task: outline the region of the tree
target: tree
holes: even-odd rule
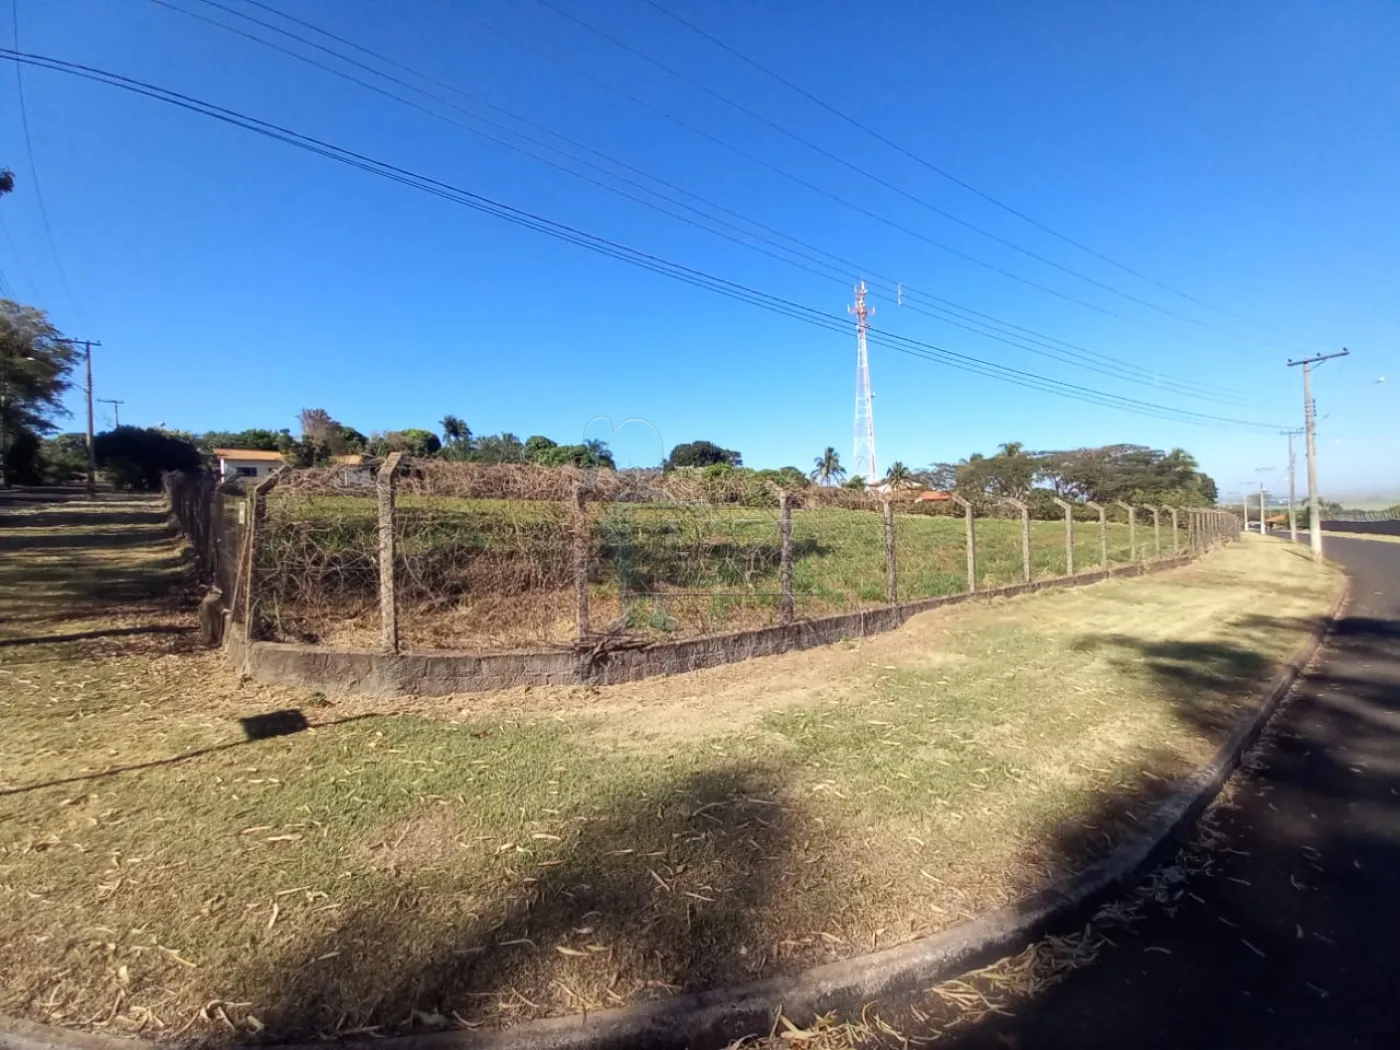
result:
[[[601,447],[601,456],[596,448],[590,448],[589,444],[563,445],[553,445],[543,451],[532,461],[543,466],[573,466],[585,469],[596,469],[600,468],[615,469],[615,463],[605,443],[598,443]]]
[[[201,456],[194,444],[157,429],[125,426],[95,435],[94,448],[97,465],[116,488],[152,491],[160,487],[163,473],[174,471],[197,470],[201,465]]]
[[[863,491],[867,488],[866,480],[863,476],[857,475],[848,479],[842,483],[841,487],[847,489],[858,491]]]
[[[763,469],[754,471],[753,478],[763,484],[771,483],[781,489],[789,492],[801,490],[809,485],[809,478],[798,467],[788,465],[778,469]]]
[[[368,444],[369,449],[374,455],[382,456],[396,451],[423,458],[435,455],[442,447],[441,442],[436,434],[421,428],[407,428],[400,431],[390,431],[373,435]]]
[[[885,479],[892,489],[906,488],[915,483],[912,471],[901,461],[895,461],[889,467]]]
[[[846,476],[846,471],[840,462],[839,456],[834,447],[828,446],[821,455],[814,460],[815,467],[810,476],[812,480],[823,486],[832,486],[839,485]]]
[[[237,432],[208,431],[197,436],[195,443],[200,450],[209,454],[216,448],[238,449],[262,451],[282,451],[282,440],[292,441],[289,430],[275,431],[263,428],[251,428]]]
[[[85,477],[87,465],[86,438],[85,433],[65,433],[43,441],[40,450],[41,469],[44,483],[60,485],[70,481]]]
[[[443,438],[443,442],[450,448],[460,446],[469,446],[472,442],[472,433],[464,420],[452,414],[446,414],[439,423]]]
[[[735,467],[742,466],[742,458],[740,452],[723,448],[709,441],[700,440],[675,446],[663,464],[663,469],[670,470],[680,467],[704,467],[720,463]]]
[[[53,418],[68,414],[62,403],[62,397],[71,385],[69,377],[78,359],[77,351],[49,321],[44,311],[0,298],[0,474],[7,480],[13,470],[29,476],[37,469],[38,438],[56,430]]]
[[[487,435],[476,438],[471,449],[462,457],[474,462],[486,464],[510,464],[527,462],[526,447],[516,434],[503,432],[498,435]],[[444,456],[462,446],[460,440],[457,445],[449,444],[444,451]]]
[[[558,446],[556,442],[542,435],[532,435],[524,442],[524,450],[527,460],[534,463],[539,463],[543,455],[549,450]]]

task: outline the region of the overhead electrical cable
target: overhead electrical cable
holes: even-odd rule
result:
[[[626,263],[829,331],[849,336],[850,326],[845,319],[631,247],[438,180],[254,117],[143,81],[75,62],[0,48],[0,58],[67,74],[148,97],[306,151]],[[1278,424],[1203,413],[1100,391],[987,361],[923,341],[872,328],[871,335],[888,348],[971,373],[1080,401],[1121,409],[1132,413],[1183,422],[1277,429]]]
[[[824,110],[910,160],[1008,214],[1065,243],[1128,274],[1201,307],[1209,309],[1240,322],[1289,338],[1290,334],[1256,320],[1252,320],[1152,277],[1040,221],[948,171],[888,137],[786,77],[761,63],[655,0],[641,0],[652,8],[746,64],[788,88]]]
[[[898,282],[685,189],[559,133],[364,46],[253,0],[244,0],[350,48],[430,82],[622,168],[777,237],[773,239],[714,215],[542,140],[474,112],[441,96],[284,28],[243,13],[215,0],[198,1],[305,45],[397,85],[426,96],[488,126],[518,137],[670,203],[704,219],[796,257],[788,258],[588,176],[509,141],[470,126],[402,96],[255,35],[176,6],[168,0],[152,0],[159,5],[250,40],[442,120],[692,226],[809,273],[846,285],[856,273],[887,282],[892,302]],[[1171,377],[1156,370],[1049,337],[934,296],[924,296],[943,305],[932,309],[906,303],[910,310],[1010,346],[1121,379],[1207,401],[1236,405],[1260,399],[1239,391]],[[903,285],[903,295],[921,295],[916,289]],[[946,307],[958,311],[955,320],[946,316]],[[833,261],[845,271],[831,269]]]

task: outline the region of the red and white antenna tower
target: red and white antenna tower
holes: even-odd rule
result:
[[[857,318],[857,361],[853,459],[852,476],[861,476],[872,486],[878,482],[873,407],[867,344],[867,319],[876,311],[866,306],[866,286],[863,280],[855,288],[856,303],[847,310]]]

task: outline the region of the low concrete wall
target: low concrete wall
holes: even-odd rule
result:
[[[490,691],[528,685],[613,684],[713,667],[753,658],[820,646],[893,630],[918,613],[971,600],[1015,596],[1049,588],[1092,584],[1113,577],[1126,577],[1178,567],[1191,561],[1187,554],[1154,561],[992,589],[976,593],[945,596],[765,628],[653,644],[641,648],[592,652],[567,650],[477,654],[442,651],[392,654],[363,650],[334,650],[310,645],[246,641],[237,629],[228,631],[226,648],[236,667],[256,680],[271,684],[312,688],[326,693],[377,696],[428,695]]]

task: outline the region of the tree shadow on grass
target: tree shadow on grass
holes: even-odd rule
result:
[[[1400,621],[1383,617],[1356,616],[1341,619],[1331,634],[1326,660],[1301,680],[1290,701],[1274,720],[1266,748],[1253,761],[1253,773],[1234,782],[1232,796],[1182,854],[1163,856],[1158,881],[1127,925],[1099,917],[1101,941],[1085,966],[1063,970],[940,1045],[971,1048],[1107,1047],[1396,1045],[1400,1025],[1392,1007],[1400,982],[1388,960],[1400,930],[1392,883],[1400,860]],[[1136,647],[1189,723],[1201,718],[1192,692],[1245,671],[1257,657],[1249,647],[1212,644],[1203,650]],[[1151,792],[1135,788],[1104,797],[1091,824],[1105,822],[1140,799],[1150,810]],[[1084,849],[1082,828],[1061,827],[1053,847],[1063,856]],[[1292,622],[1253,616],[1241,629]],[[1182,658],[1199,659],[1199,666],[1182,667]]]
[[[692,774],[572,821],[576,829],[557,843],[537,836],[517,844],[465,843],[477,855],[461,866],[476,870],[469,893],[453,876],[452,865],[437,873],[391,871],[368,901],[340,919],[332,933],[292,944],[274,964],[259,960],[233,985],[259,1007],[265,1041],[308,1039],[359,1029],[385,1035],[452,1025],[512,1023],[547,1013],[583,1012],[749,980],[769,965],[768,946],[751,932],[755,917],[779,897],[799,841],[795,813],[778,795],[781,780],[772,768],[736,763]]]

